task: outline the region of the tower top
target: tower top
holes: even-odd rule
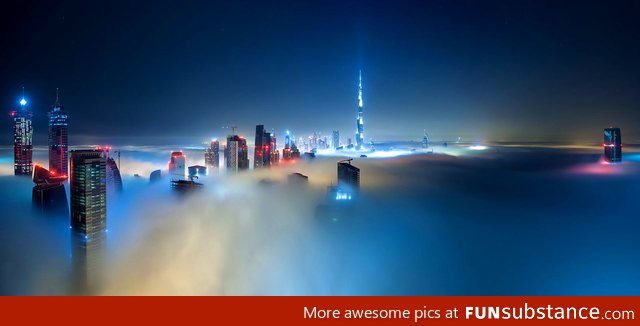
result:
[[[22,107],[26,106],[27,102],[25,98],[25,91],[23,86],[22,89],[22,94],[23,92],[21,100],[19,102]]]
[[[362,108],[363,106],[363,98],[362,81],[362,77],[361,70],[359,70],[359,82],[358,97],[359,107]]]

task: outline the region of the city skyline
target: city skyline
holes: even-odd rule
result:
[[[161,136],[165,139],[227,137],[224,126],[239,125],[238,133],[250,137],[254,125],[263,124],[274,128],[280,138],[287,129],[300,135],[317,130],[339,130],[344,137],[353,137],[358,71],[362,69],[367,89],[365,142],[386,140],[420,140],[425,128],[433,140],[462,138],[471,141],[600,141],[598,130],[611,126],[622,127],[628,141],[637,141],[640,133],[632,122],[640,119],[637,76],[639,47],[628,32],[638,26],[633,14],[639,4],[619,0],[616,7],[595,2],[565,3],[444,2],[385,4],[349,1],[329,3],[268,2],[256,4],[180,4],[176,11],[169,2],[158,2],[152,10],[137,4],[110,6],[69,2],[58,4],[15,4],[1,18],[15,33],[2,35],[3,44],[10,44],[2,54],[5,64],[0,85],[0,99],[6,112],[17,108],[21,87],[25,87],[34,115],[34,144],[46,144],[46,116],[58,87],[72,118],[74,138],[69,140],[72,145],[86,144],[94,137],[128,145],[133,138],[143,144]],[[96,131],[85,124],[93,118],[103,121],[104,128]],[[2,133],[1,144],[10,144],[10,135]],[[4,130],[10,127],[9,119],[2,119],[0,126]],[[119,21],[114,27],[104,21]]]

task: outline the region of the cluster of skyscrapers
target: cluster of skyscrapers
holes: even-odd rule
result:
[[[48,169],[33,163],[33,127],[32,123],[33,113],[25,98],[23,89],[23,98],[19,101],[20,108],[9,113],[13,120],[14,160],[14,174],[33,176],[32,202],[35,209],[48,215],[63,215],[69,218],[74,241],[73,246],[74,263],[79,263],[81,283],[86,285],[89,269],[95,268],[94,262],[101,249],[107,227],[107,193],[115,194],[122,191],[123,184],[118,165],[110,155],[111,147],[83,150],[69,151],[68,137],[69,115],[60,101],[58,90],[56,90],[56,99],[48,115]],[[65,180],[69,180],[70,195],[70,203],[68,203],[64,184]]]

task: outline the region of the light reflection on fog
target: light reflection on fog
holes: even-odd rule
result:
[[[617,173],[597,173],[603,168],[597,155],[566,148],[496,148],[480,151],[426,154],[419,152],[390,158],[356,158],[354,164],[362,169],[362,195],[351,209],[352,217],[335,223],[316,217],[316,206],[325,200],[325,187],[335,182],[337,158],[319,155],[314,161],[285,165],[266,171],[251,171],[235,176],[214,173],[198,180],[206,185],[203,193],[181,198],[170,191],[167,179],[150,185],[147,178],[152,169],[165,169],[170,148],[132,147],[123,148],[124,194],[109,201],[106,281],[99,286],[97,294],[206,294],[397,295],[481,295],[640,294],[640,261],[636,196],[640,191],[640,163],[634,157],[615,167]],[[30,214],[31,180],[11,176],[11,151],[0,152],[0,178],[3,212],[0,222],[0,294],[69,294],[71,256],[67,218],[45,217]],[[311,178],[308,189],[292,189],[286,185],[286,174],[299,171]],[[198,149],[186,149],[187,165],[202,164],[203,159]],[[46,151],[36,151],[35,160],[46,162]],[[260,179],[274,180],[275,185],[257,185]]]

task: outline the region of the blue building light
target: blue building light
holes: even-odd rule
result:
[[[335,199],[339,201],[350,200],[352,199],[351,195],[347,193],[338,192],[336,193],[336,197]]]

